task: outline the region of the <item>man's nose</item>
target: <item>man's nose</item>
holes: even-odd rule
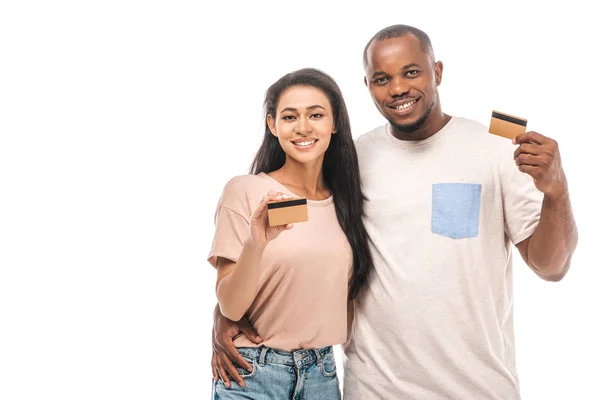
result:
[[[410,88],[405,79],[404,79],[400,77],[394,77],[390,83],[389,88],[389,94],[392,96],[400,96],[405,94],[409,92]]]

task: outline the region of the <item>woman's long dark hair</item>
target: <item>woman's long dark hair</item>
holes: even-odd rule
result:
[[[265,120],[265,132],[263,141],[252,163],[250,170],[250,174],[267,173],[280,169],[285,164],[286,154],[282,149],[277,138],[272,134],[266,122],[266,117],[270,115],[275,118],[276,110],[281,94],[287,89],[294,86],[309,86],[321,90],[328,98],[333,111],[336,133],[331,136],[330,144],[324,155],[323,167],[323,175],[325,183],[332,193],[338,221],[353,251],[353,271],[349,286],[349,298],[354,299],[367,280],[373,264],[369,244],[369,239],[363,220],[365,199],[361,187],[357,154],[353,141],[347,109],[339,87],[330,76],[316,69],[308,68],[288,73],[270,86],[266,93],[264,102]]]

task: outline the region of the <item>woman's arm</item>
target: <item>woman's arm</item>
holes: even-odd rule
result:
[[[274,239],[283,231],[292,228],[292,224],[271,227],[268,222],[267,203],[276,200],[281,200],[288,197],[280,193],[270,192],[262,200],[252,216],[250,222],[249,236],[244,242],[243,248],[237,262],[219,257],[217,261],[217,281],[216,288],[217,298],[223,315],[233,321],[239,321],[250,307],[258,292],[261,260],[265,248],[270,241]]]

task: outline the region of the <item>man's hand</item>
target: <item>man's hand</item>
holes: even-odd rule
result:
[[[577,229],[571,207],[566,177],[562,167],[558,145],[555,141],[536,132],[530,131],[516,137],[512,142],[519,145],[514,154],[514,158],[519,170],[531,176],[537,189],[544,193],[539,223],[531,236],[516,245],[524,260],[539,276],[548,281],[559,281],[564,277],[570,266],[571,259],[577,244],[578,238]]]
[[[534,131],[530,131],[517,136],[512,142],[519,145],[514,154],[514,159],[520,171],[532,176],[535,186],[542,192],[551,199],[555,199],[559,198],[567,193],[567,181],[562,167],[560,155],[557,142]]]
[[[233,339],[243,333],[248,339],[257,344],[261,344],[262,340],[252,326],[250,325],[245,317],[238,322],[233,322],[222,315],[218,303],[214,311],[214,322],[212,340],[213,354],[211,363],[213,375],[215,382],[221,378],[227,388],[230,388],[230,383],[229,376],[242,387],[246,387],[244,382],[233,363],[251,372],[253,367],[242,357],[233,344]]]

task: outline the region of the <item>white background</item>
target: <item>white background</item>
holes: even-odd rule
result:
[[[561,283],[547,283],[534,276],[519,259],[515,266],[515,315],[518,367],[524,399],[599,399],[599,360],[597,231],[598,225],[598,82],[597,17],[579,1],[545,4],[492,2],[369,1],[357,6],[342,2],[241,2],[143,1],[101,1],[4,1],[0,8],[0,399],[207,399],[210,395],[210,346],[215,272],[205,260],[212,240],[214,209],[224,183],[233,176],[245,173],[262,137],[262,98],[266,88],[283,74],[307,66],[323,69],[337,80],[346,98],[355,137],[383,123],[362,82],[362,49],[372,35],[385,26],[401,22],[419,27],[431,36],[437,58],[446,64],[440,93],[444,112],[488,123],[492,108],[530,119],[528,127],[559,141],[581,239],[569,274]]]

